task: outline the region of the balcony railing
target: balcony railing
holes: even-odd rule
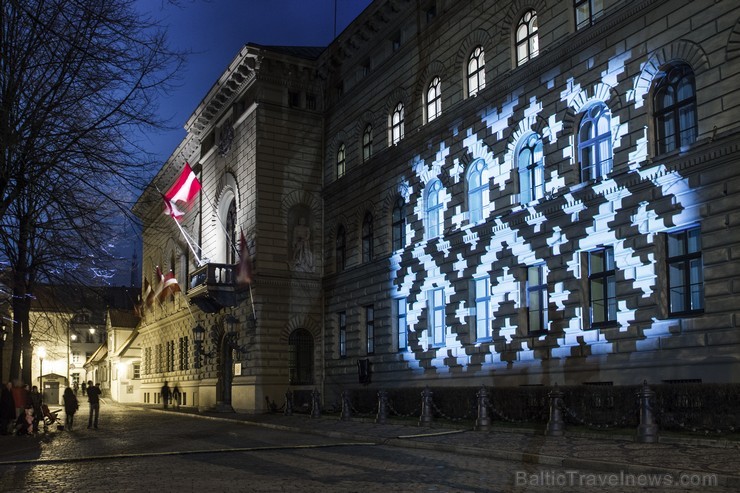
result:
[[[237,265],[230,264],[210,263],[197,268],[190,276],[189,283],[188,296],[192,302],[206,312],[213,313],[218,311],[222,308],[236,306],[241,300],[241,292],[235,284]]]

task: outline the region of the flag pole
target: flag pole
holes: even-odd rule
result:
[[[191,243],[189,236],[185,232],[179,222],[172,213],[167,214],[171,217],[177,226],[191,251],[193,254],[199,266],[203,265],[199,256],[196,252],[194,247]],[[155,185],[156,190],[158,191],[162,198],[166,205],[168,202],[165,196],[158,187],[159,186]],[[172,207],[174,205],[170,204]]]

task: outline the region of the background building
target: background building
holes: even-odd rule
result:
[[[376,0],[326,49],[244,46],[186,123],[187,135],[134,208],[144,222],[144,299],[153,290],[139,331],[142,343],[142,401],[156,403],[163,380],[178,384],[188,405],[258,411],[290,389],[299,394],[317,387],[329,402],[351,387],[502,386],[594,383],[619,385],[643,382],[738,382],[739,235],[738,106],[740,99],[740,7],[729,2],[607,1],[475,1],[471,2]],[[204,188],[178,223],[164,214],[160,191],[174,183],[188,161]],[[244,232],[255,278],[248,290],[235,281],[240,232]],[[172,289],[167,276],[177,279],[182,292]]]

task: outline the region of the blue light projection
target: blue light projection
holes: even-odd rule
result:
[[[655,254],[644,245],[654,242],[656,233],[689,225],[699,218],[688,179],[648,160],[648,128],[638,129],[632,149],[624,145],[631,126],[611,107],[611,145],[615,154],[627,152],[627,173],[608,174],[596,181],[566,186],[566,177],[547,161],[565,162],[574,170],[578,169],[576,131],[555,115],[544,114],[544,104],[535,97],[525,98],[520,89],[496,108],[487,108],[478,115],[486,130],[454,129],[449,141],[439,143],[432,159],[415,156],[408,165],[412,174],[402,179],[397,188],[412,212],[406,223],[406,247],[391,254],[391,297],[407,299],[408,349],[400,353],[409,368],[475,372],[484,364],[517,364],[541,358],[542,350],[529,347],[529,340],[546,341],[550,358],[568,358],[576,345],[590,345],[590,355],[608,354],[617,351],[609,334],[633,332],[637,350],[653,347],[643,341],[666,333],[673,322],[655,320],[635,326],[638,300],[653,296],[657,288]],[[620,282],[628,284],[630,296],[617,297],[617,318],[610,333],[589,326],[587,292],[572,289],[588,274],[582,253],[604,246],[612,247]],[[595,103],[610,104],[632,54],[628,51],[611,58],[599,81],[587,87],[571,77],[565,80],[563,91],[555,92],[557,73],[543,74],[541,82],[577,115]],[[516,144],[535,129],[549,148],[559,139],[567,139],[561,156],[545,155],[545,198],[522,204],[515,186],[518,179]],[[541,263],[548,283],[548,312],[553,316],[546,321],[548,330],[522,339],[527,327],[520,327],[527,310],[525,267]],[[474,327],[476,305],[468,291],[472,279],[490,275],[490,302],[491,338],[477,340]],[[484,163],[483,180],[490,187],[483,204],[483,222],[473,223],[465,200],[467,168],[481,159]],[[445,220],[443,232],[428,238],[426,192],[428,185],[438,179],[443,185],[439,197]],[[435,344],[430,333],[431,293],[441,289],[447,309],[444,337]],[[644,73],[637,77],[624,99],[638,110],[649,88]],[[633,189],[651,183],[654,201],[638,200]],[[503,153],[495,155],[489,142],[499,142],[508,139]]]

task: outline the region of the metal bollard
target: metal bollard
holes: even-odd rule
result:
[[[351,411],[350,392],[347,390],[343,390],[341,393],[341,414],[340,419],[343,421],[348,421],[352,420]]]
[[[387,419],[388,413],[388,396],[386,391],[380,390],[377,395],[378,395],[378,410],[375,422],[379,424],[385,424]]]
[[[554,388],[548,395],[550,399],[550,415],[546,430],[546,435],[551,436],[562,436],[564,432],[564,422],[561,408],[563,393],[558,389],[557,382]]]
[[[491,421],[488,415],[488,410],[489,402],[488,393],[486,387],[483,385],[477,394],[478,400],[477,417],[474,428],[478,431],[487,431],[490,429]]]
[[[640,412],[640,423],[637,430],[637,441],[641,443],[658,443],[658,425],[655,423],[651,401],[656,393],[649,388],[645,379],[642,388],[638,393]]]
[[[293,413],[293,402],[292,391],[289,390],[285,392],[285,402],[284,415],[287,416],[291,416]]]
[[[320,397],[320,393],[315,387],[312,392],[312,407],[310,417],[313,418],[319,418],[321,415]]]
[[[428,388],[430,387],[425,387],[424,391],[422,391],[422,406],[420,419],[419,426],[431,426],[433,420],[432,409],[432,398],[433,392]]]

